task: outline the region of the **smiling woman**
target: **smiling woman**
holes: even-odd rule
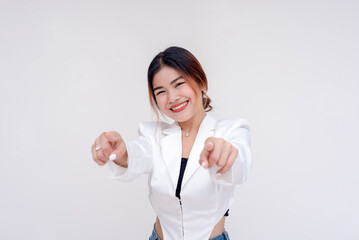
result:
[[[202,90],[197,86],[193,87],[188,83],[192,81],[190,76],[182,77],[180,72],[170,67],[165,66],[154,76],[153,83],[153,88],[154,98],[156,102],[156,106],[160,109],[160,111],[169,117],[183,124],[188,121],[197,121],[202,120],[205,114],[204,109],[202,105],[202,98],[200,98],[200,94]],[[200,119],[191,119],[195,117]]]
[[[165,67],[169,68],[176,71],[180,78],[186,77],[188,83],[192,88],[195,92],[196,96],[199,93],[194,90],[199,87],[202,91],[203,97],[203,106],[206,111],[210,111],[212,108],[210,105],[211,100],[209,98],[206,94],[208,87],[206,75],[202,67],[197,59],[188,51],[182,48],[176,47],[170,47],[163,52],[159,54],[154,58],[149,67],[148,72],[148,87],[151,105],[155,111],[157,110],[156,101],[153,84],[154,77],[159,71]]]
[[[141,123],[139,127],[139,137],[132,141],[123,140],[118,132],[105,132],[98,137],[92,147],[93,158],[100,165],[107,164],[110,170],[111,178],[123,181],[130,181],[142,174],[148,174],[149,182],[149,199],[157,215],[156,222],[150,240],[207,239],[217,240],[230,239],[225,228],[225,217],[233,200],[234,185],[246,182],[252,164],[250,147],[249,127],[245,119],[237,119],[217,121],[206,113],[212,109],[210,105],[211,100],[206,94],[208,87],[206,76],[198,60],[188,50],[177,47],[170,47],[156,56],[151,63],[148,70],[148,87],[151,105],[154,110],[161,113],[174,120],[172,125],[161,121]]]

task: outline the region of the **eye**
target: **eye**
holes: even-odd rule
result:
[[[166,91],[158,91],[155,95],[157,96],[165,92]]]
[[[186,82],[180,82],[176,84],[175,87],[177,87],[185,83]]]

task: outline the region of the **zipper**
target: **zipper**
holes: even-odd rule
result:
[[[179,199],[180,208],[181,212],[181,217],[182,231],[182,238],[184,238],[184,231],[183,216],[183,209],[181,199]]]

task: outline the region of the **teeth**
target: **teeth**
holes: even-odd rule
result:
[[[181,108],[187,104],[187,102],[184,103],[176,107],[172,108],[172,110],[176,110]]]

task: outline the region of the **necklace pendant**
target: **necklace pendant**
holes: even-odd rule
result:
[[[189,133],[187,131],[185,135],[187,138],[189,135]]]

